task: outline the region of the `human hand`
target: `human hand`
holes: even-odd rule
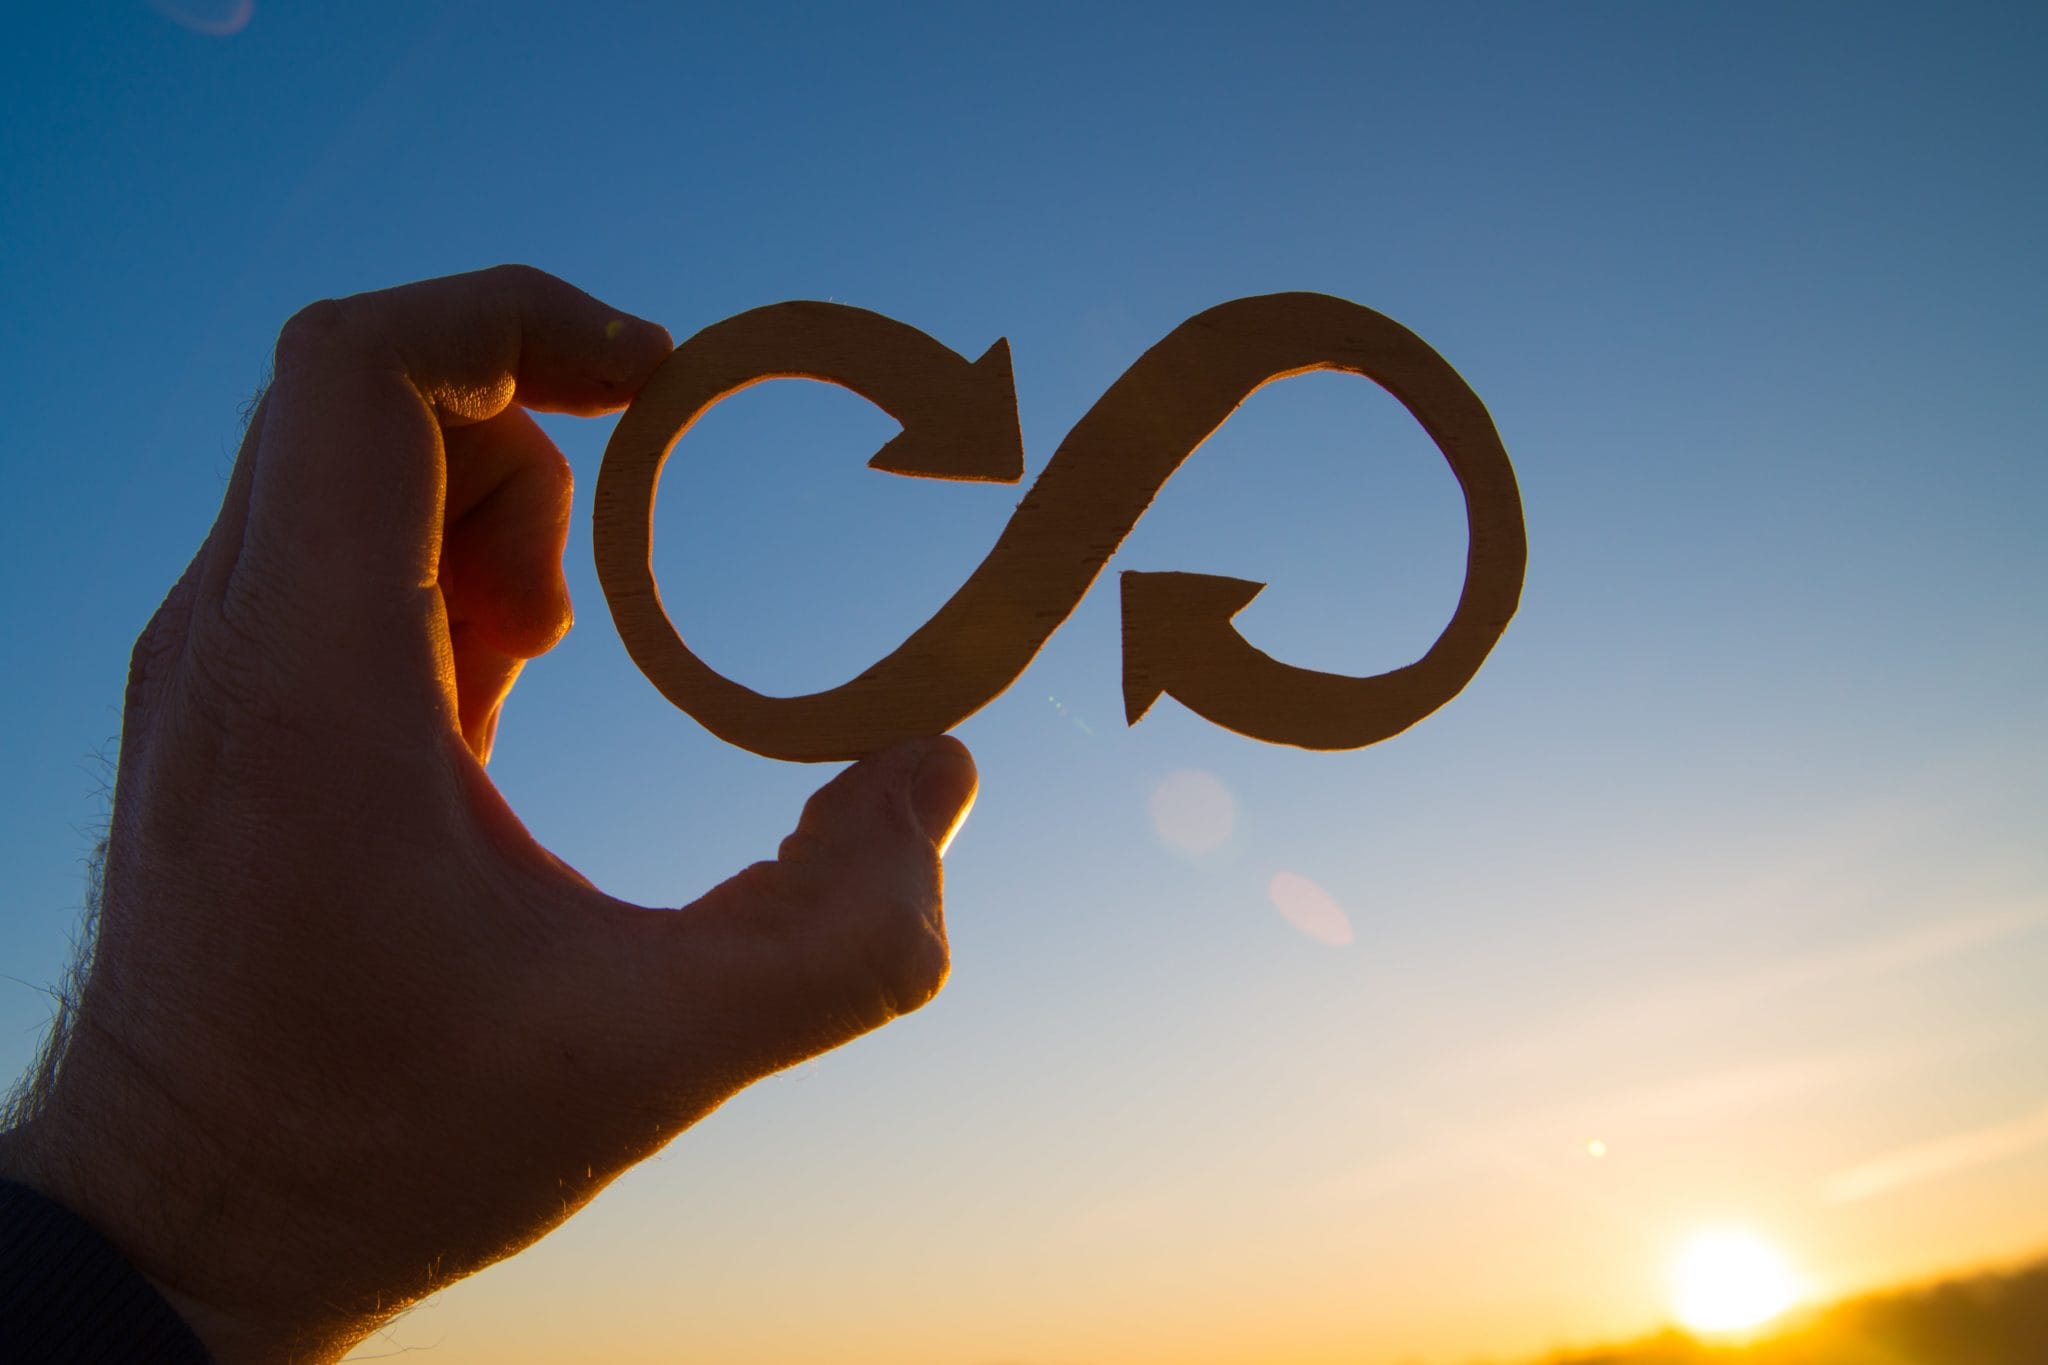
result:
[[[140,638],[133,655],[94,957],[59,1065],[33,1117],[0,1144],[0,1173],[36,1186],[98,1227],[160,1288],[222,1362],[331,1360],[409,1303],[532,1242],[741,1087],[921,1006],[947,973],[938,858],[972,801],[976,778],[965,749],[940,737],[857,763],[818,792],[781,850],[680,910],[648,910],[608,898],[530,838],[484,773],[499,710],[523,662],[556,644],[571,622],[560,565],[571,501],[568,465],[524,409],[595,415],[623,407],[670,349],[669,337],[537,271],[508,267],[310,306],[287,324],[212,533]]]

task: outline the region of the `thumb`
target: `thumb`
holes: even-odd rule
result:
[[[907,743],[854,764],[814,794],[774,861],[755,864],[680,911],[641,911],[619,941],[618,980],[633,983],[629,996],[613,995],[627,1009],[625,1055],[641,1051],[649,1039],[665,1040],[644,1059],[654,1074],[638,1078],[642,1100],[658,1095],[675,1122],[686,1124],[753,1080],[816,1055],[920,1007],[939,991],[948,971],[940,858],[974,802],[979,780],[967,749],[949,736]]]

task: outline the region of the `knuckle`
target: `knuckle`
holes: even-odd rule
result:
[[[530,503],[536,516],[547,519],[544,524],[565,529],[573,510],[575,480],[573,470],[566,457],[550,443],[532,450],[526,466],[519,471],[519,496]]]
[[[130,652],[126,688],[127,705],[132,708],[139,704],[147,693],[155,688],[183,651],[184,614],[167,601],[154,615],[137,638]]]
[[[809,823],[801,823],[797,829],[783,839],[778,848],[775,863],[768,866],[800,866],[814,862],[824,856],[826,849],[816,837]]]
[[[931,899],[907,894],[890,898],[871,908],[872,926],[864,941],[864,961],[870,978],[890,1017],[909,1013],[929,1002],[943,986],[950,967],[950,954],[944,932]]]
[[[950,956],[935,886],[926,879],[913,877],[852,892],[845,869],[793,863],[786,859],[752,865],[733,880],[752,906],[753,930],[796,951],[817,1000],[836,1000],[867,1029],[917,1009],[937,995],[949,972]]]
[[[481,272],[492,286],[515,290],[529,290],[543,284],[553,278],[530,264],[514,262],[505,262]]]
[[[550,446],[541,464],[542,476],[555,496],[565,503],[573,499],[575,480],[573,467],[561,449]]]
[[[274,352],[274,368],[280,371],[290,368],[293,364],[329,351],[347,334],[353,312],[346,301],[331,298],[315,301],[298,310],[280,329]]]

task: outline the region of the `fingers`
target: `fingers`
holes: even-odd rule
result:
[[[490,419],[445,433],[447,465],[446,526],[438,577],[453,630],[470,629],[484,644],[513,658],[533,658],[553,647],[569,629],[573,616],[562,565],[572,507],[573,479],[568,462],[530,416],[515,406]]]
[[[218,602],[240,555],[247,524],[259,443],[269,404],[268,385],[247,416],[241,440],[220,509],[198,556],[204,563],[198,587],[198,601],[209,603]]]
[[[573,479],[566,459],[522,408],[510,407],[493,417],[444,434],[447,469],[446,522],[437,577],[446,610],[454,673],[457,721],[466,744],[480,761],[488,761],[504,702],[523,662],[552,648],[571,627],[572,611],[562,565],[573,495]]]
[[[523,665],[523,659],[493,647],[473,629],[454,625],[449,632],[456,679],[456,720],[464,741],[480,762],[488,762],[495,739],[502,708]]]
[[[369,369],[397,370],[441,417],[451,422],[486,420],[514,401],[528,408],[592,415],[621,408],[672,347],[665,330],[611,308],[565,282],[529,266],[503,266],[310,305],[287,323],[278,340],[276,369],[279,382],[300,374]]]
[[[489,422],[513,404],[589,415],[623,406],[670,349],[660,327],[628,317],[564,283],[529,268],[504,267],[311,306],[287,324],[278,342],[275,378],[262,413],[243,548],[224,592],[226,610],[257,616],[264,633],[319,667],[357,656],[390,626],[393,611],[422,611],[421,592],[437,584],[446,486],[442,428]],[[516,445],[524,438],[507,426],[501,430]],[[531,646],[514,625],[520,649]]]
[[[973,804],[978,782],[972,759],[957,741],[945,737],[908,744],[853,765],[814,796],[775,862],[757,864],[679,912],[635,912],[589,998],[609,997],[620,1005],[607,1046],[629,1066],[618,1081],[639,1096],[659,1097],[673,1123],[686,1123],[754,1079],[822,1052],[921,1006],[937,993],[949,969],[942,908],[940,855]]]

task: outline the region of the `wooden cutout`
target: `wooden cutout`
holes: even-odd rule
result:
[[[695,420],[723,397],[766,378],[803,377],[839,384],[877,403],[904,427],[869,463],[879,470],[930,477],[1018,482],[1023,460],[1007,344],[1000,340],[973,364],[908,325],[843,305],[799,301],[760,308],[710,326],[675,349],[622,417],[605,454],[594,502],[595,551],[599,576],[627,651],[666,697],[723,739],[765,756],[798,761],[847,760],[954,727],[1006,690],[1077,605],[1171,474],[1252,392],[1275,380],[1325,369],[1364,375],[1388,390],[1415,416],[1444,455],[1463,491],[1469,538],[1465,581],[1452,620],[1420,661],[1364,678],[1294,668],[1255,649],[1229,623],[1264,585],[1202,574],[1125,572],[1121,579],[1126,718],[1134,725],[1163,693],[1217,724],[1256,739],[1320,750],[1359,748],[1400,733],[1453,698],[1475,674],[1517,609],[1527,556],[1520,497],[1512,467],[1483,403],[1449,364],[1406,328],[1371,309],[1326,295],[1288,293],[1233,300],[1190,318],[1144,354],[1070,431],[979,567],[928,622],[880,662],[842,686],[798,697],[767,697],[715,673],[686,646],[662,608],[650,561],[653,500],[662,462]]]

